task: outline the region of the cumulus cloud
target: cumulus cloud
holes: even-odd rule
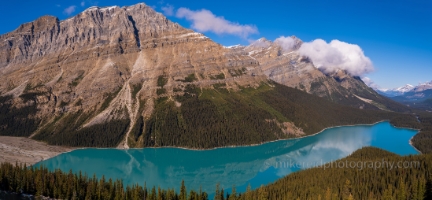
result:
[[[347,71],[350,75],[357,76],[361,76],[374,70],[373,64],[369,58],[365,56],[362,50],[358,45],[342,42],[338,40],[333,40],[329,43],[328,43],[321,39],[317,39],[307,43],[303,43],[298,51],[301,55],[309,57],[317,68],[318,68],[326,73],[330,73],[335,72],[339,70],[343,70]]]
[[[274,41],[274,42],[280,45],[281,45],[281,46],[284,51],[288,51],[293,50],[296,44],[296,41],[291,37],[286,37],[282,36],[278,38]]]
[[[198,31],[203,32],[209,32],[207,31],[213,32],[217,34],[229,34],[239,36],[246,39],[249,35],[253,34],[258,33],[257,28],[253,25],[243,25],[233,22],[227,20],[220,16],[215,16],[211,11],[204,9],[196,11],[193,11],[187,8],[179,8],[176,13],[176,17],[180,18],[184,18],[187,20],[192,22],[192,28]]]
[[[174,7],[172,5],[168,4],[165,6],[164,6],[161,8],[164,14],[164,15],[169,16],[173,16],[174,14]]]
[[[363,77],[361,78],[364,83],[371,88],[376,89],[380,89],[380,87],[372,80],[368,77]]]
[[[65,9],[64,10],[63,12],[68,15],[70,15],[75,12],[76,7],[77,6],[74,5],[70,6]]]

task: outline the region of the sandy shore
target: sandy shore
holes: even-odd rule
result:
[[[61,153],[73,150],[73,148],[57,146],[52,146],[45,143],[22,137],[16,137],[0,136],[0,163],[8,162],[13,164],[18,163],[27,164],[27,166],[34,164],[38,162],[55,156]]]

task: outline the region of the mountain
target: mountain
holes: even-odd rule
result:
[[[45,16],[20,26],[14,31],[0,36],[0,95],[0,135],[24,136],[56,145],[110,147],[116,146],[120,148],[151,146],[181,146],[195,148],[210,148],[220,146],[257,144],[268,141],[312,134],[330,126],[358,123],[371,123],[384,119],[403,118],[407,116],[386,112],[391,111],[405,112],[409,109],[377,94],[363,83],[360,78],[351,76],[343,71],[332,74],[326,74],[316,69],[308,58],[301,56],[295,51],[303,43],[293,36],[292,49],[286,49],[280,43],[262,40],[245,47],[239,46],[228,48],[214,42],[202,34],[182,27],[142,3],[132,6],[92,7],[73,17],[62,21],[52,16]]]
[[[390,110],[399,111],[407,111],[406,108],[382,96],[368,86],[358,77],[350,76],[346,71],[340,70],[332,74],[328,74],[316,68],[313,63],[309,58],[300,55],[297,51],[303,42],[295,36],[291,36],[293,44],[288,47],[277,40],[273,42],[266,39],[262,38],[252,43],[248,46],[236,46],[229,48],[233,52],[237,52],[242,51],[249,56],[257,60],[263,73],[270,79],[278,83],[307,92],[337,103],[358,108]]]
[[[418,109],[430,112],[432,111],[432,89],[427,89],[429,90],[418,91],[420,92],[413,91],[415,90],[402,94],[404,95],[399,96],[391,97],[393,100],[401,103],[409,107],[416,109]]]
[[[376,91],[381,94],[390,98],[395,101],[399,102],[410,107],[423,110],[430,111],[432,110],[432,105],[429,103],[432,99],[432,82],[428,82],[422,83],[416,86],[413,86],[409,84],[405,85],[405,86],[389,90],[383,90],[377,89]]]
[[[33,116],[28,123],[43,124],[56,123],[57,118],[74,113],[82,118],[78,125],[85,128],[108,121],[117,121],[121,126],[117,129],[126,129],[130,121],[135,122],[141,107],[145,116],[151,115],[155,98],[161,96],[171,96],[182,91],[188,82],[197,81],[198,87],[208,87],[216,83],[223,82],[229,88],[251,85],[257,86],[262,81],[266,80],[265,76],[256,71],[258,63],[245,55],[228,54],[222,46],[213,42],[203,35],[184,28],[170,21],[144,4],[138,4],[133,6],[120,8],[116,6],[103,8],[92,7],[74,17],[61,21],[51,16],[44,16],[32,22],[24,24],[14,31],[0,37],[1,41],[8,41],[1,44],[0,69],[1,83],[0,90],[3,97],[11,96],[14,100],[10,103],[15,107],[34,106],[36,110],[29,111]],[[244,76],[235,77],[229,73],[235,71]],[[28,130],[21,133],[26,135],[36,130]],[[164,87],[162,90],[161,79]]]
[[[409,84],[405,84],[407,85],[398,88],[392,89],[376,89],[377,92],[386,96],[390,97],[403,96],[407,93],[411,92],[418,93],[423,92],[423,91],[432,89],[432,81],[428,82],[422,83],[416,86],[411,85]]]
[[[417,86],[412,90],[416,92],[421,92],[423,91],[432,89],[432,81],[428,82],[422,83]]]
[[[398,88],[392,89],[377,89],[377,92],[386,96],[391,97],[403,95],[405,93],[411,91],[415,88],[413,85],[407,84],[406,85]]]
[[[413,90],[405,93],[403,95],[392,97],[393,100],[400,102],[420,102],[430,98],[432,98],[432,89],[428,89],[428,90],[417,91]]]

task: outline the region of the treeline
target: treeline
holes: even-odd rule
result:
[[[118,145],[124,137],[129,125],[130,119],[122,119],[112,120],[108,122],[87,127],[81,126],[98,111],[96,109],[86,112],[80,110],[76,112],[70,112],[64,113],[52,120],[42,126],[41,121],[36,115],[38,111],[37,106],[37,96],[43,94],[42,92],[31,92],[20,95],[21,100],[25,102],[26,106],[17,108],[13,104],[13,100],[12,96],[0,96],[0,135],[5,136],[12,136],[27,137],[35,133],[37,133],[33,139],[45,141],[49,144],[54,145],[85,147],[113,147]],[[106,99],[99,109],[99,112],[105,109],[121,88],[114,93],[105,95]],[[115,112],[126,112],[124,109]]]
[[[65,173],[59,170],[52,172],[43,167],[37,168],[22,166],[17,166],[7,163],[0,164],[0,191],[14,192],[18,194],[30,194],[38,197],[41,196],[58,199],[84,199],[107,200],[134,200],[138,199],[157,200],[204,200],[208,199],[208,195],[204,192],[191,190],[189,192],[182,181],[179,193],[172,189],[163,189],[154,187],[150,188],[139,186],[141,185],[124,186],[121,180],[106,180],[104,177],[97,179],[94,174],[93,177],[88,177],[87,175],[69,173]]]
[[[293,173],[271,184],[252,190],[249,185],[244,193],[237,193],[234,186],[229,194],[217,185],[213,200],[237,200],[306,199],[340,200],[351,199],[411,199],[415,200],[432,199],[432,154],[427,154],[403,157],[372,147],[366,147],[355,152],[349,156],[336,162],[362,164],[361,170],[357,167],[332,167],[318,167]],[[180,200],[204,200],[208,199],[207,193],[200,191],[187,191],[183,181],[178,192],[173,189],[149,188],[138,185],[126,186],[119,180],[107,180],[103,177],[99,179],[80,174],[66,173],[57,170],[52,172],[43,167],[37,168],[30,168],[4,163],[0,165],[0,190],[5,191],[61,199],[115,199]],[[406,167],[400,168],[395,167],[398,162],[403,163],[398,165]],[[394,167],[389,169],[390,163],[394,163]],[[376,163],[370,168],[371,163]],[[379,168],[377,163],[381,163]]]
[[[379,110],[365,110],[341,105],[327,101],[322,98],[302,92],[298,90],[283,86],[284,85],[275,84],[275,89],[259,94],[263,101],[281,113],[287,118],[301,128],[308,134],[316,133],[325,128],[334,126],[358,124],[370,124],[382,120],[389,120],[394,125],[412,128],[416,128],[420,127],[420,123],[418,123],[413,115],[390,112]]]
[[[358,150],[350,156],[338,161],[352,163],[366,162],[383,163],[383,161],[392,162],[396,163],[400,161],[404,163],[410,163],[412,167],[392,169],[385,167],[375,169],[371,168],[364,168],[360,170],[357,168],[317,168],[309,169],[291,174],[271,184],[252,191],[252,199],[321,199],[325,200],[366,199],[372,200],[385,199],[411,199],[415,200],[428,199],[432,199],[432,154],[401,157],[376,148],[369,147]]]
[[[107,122],[86,127],[81,127],[90,116],[90,114],[79,111],[78,112],[66,114],[58,117],[51,122],[40,129],[34,139],[46,141],[48,144],[55,145],[69,146],[88,147],[113,147],[118,145],[123,138],[129,125],[130,119],[120,119]]]
[[[39,121],[34,117],[37,111],[35,96],[31,94],[20,97],[24,99],[25,97],[28,101],[33,100],[29,105],[19,108],[13,107],[12,102],[12,96],[0,96],[0,135],[11,136],[30,136],[37,128]]]
[[[287,134],[282,131],[283,122],[290,122],[305,132],[305,136],[333,126],[374,123],[381,120],[390,120],[393,125],[412,128],[421,128],[420,124],[413,115],[376,110],[365,110],[337,104],[299,90],[274,83],[263,83],[257,88],[243,88],[239,91],[226,90],[225,84],[215,84],[213,89],[201,89],[187,84],[184,95],[172,98],[162,97],[156,100],[155,108],[150,118],[138,117],[131,136],[130,146],[140,147],[159,146],[177,146],[203,149],[224,146],[257,144],[274,140],[296,137],[295,133]],[[105,123],[83,128],[82,125],[100,109],[86,112],[80,111],[72,113],[64,113],[38,129],[39,122],[31,117],[37,112],[36,104],[29,104],[30,106],[17,109],[10,104],[10,97],[0,97],[0,135],[28,136],[37,131],[34,139],[46,141],[50,144],[57,145],[88,147],[113,147],[118,145],[124,137],[129,125],[129,119],[115,120]],[[168,80],[161,75],[158,79],[158,86],[162,87]],[[416,146],[426,146],[424,142]],[[182,105],[177,106],[173,99]],[[423,141],[415,139],[415,143]]]
[[[223,107],[219,107],[209,100],[205,99],[201,100],[195,96],[180,100],[182,106],[178,109],[173,102],[163,101],[156,105],[155,111],[150,119],[146,121],[143,135],[144,146],[184,146],[196,148],[210,148],[218,146],[254,144],[285,137],[275,122],[268,122],[264,119],[271,119],[273,118],[269,113],[262,109],[241,102],[234,99],[227,99],[229,102]]]
[[[426,112],[421,112],[419,115],[419,121],[421,122],[422,126],[422,127],[419,133],[415,135],[413,139],[412,140],[413,144],[417,149],[423,153],[432,153],[432,113]]]
[[[258,88],[244,88],[240,91],[229,91],[219,84],[213,89],[201,89],[188,85],[183,96],[176,96],[175,100],[181,103],[180,107],[176,106],[174,102],[162,97],[158,99],[152,116],[148,119],[139,118],[132,132],[136,140],[135,144],[140,147],[153,146],[178,146],[194,148],[208,148],[224,146],[257,144],[268,141],[295,137],[295,134],[284,134],[281,129],[283,122],[291,122],[303,130],[306,135],[316,133],[325,128],[334,126],[358,124],[369,124],[384,120],[390,120],[392,124],[402,127],[420,128],[420,124],[413,115],[376,110],[363,110],[337,104],[316,96],[298,90],[274,83],[274,88],[264,83]]]

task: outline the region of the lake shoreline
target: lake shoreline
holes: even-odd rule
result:
[[[152,147],[143,147],[146,148],[151,148],[155,149],[162,148],[175,148],[194,151],[200,151],[213,150],[225,148],[236,148],[249,147],[263,145],[270,143],[281,141],[294,140],[310,137],[317,135],[329,129],[336,128],[346,127],[359,126],[373,126],[380,123],[386,122],[390,122],[390,120],[382,120],[369,124],[361,124],[343,125],[327,127],[316,133],[299,137],[283,139],[268,141],[261,143],[257,144],[245,145],[234,145],[217,147],[205,149],[201,149],[182,147],[172,146]],[[394,126],[394,125],[390,123],[390,125],[396,128],[402,129],[406,129],[420,131],[419,129],[400,127]],[[409,144],[421,154],[421,152],[414,147],[411,142],[412,138],[409,140]],[[93,148],[96,149],[114,149],[112,148]],[[131,149],[144,149],[142,148],[128,148]],[[118,148],[116,148],[122,150],[126,150],[128,149]],[[83,149],[88,149],[86,148],[80,148]]]
[[[201,149],[184,147],[174,146],[151,147],[137,148],[128,148],[131,149],[142,149],[146,148],[150,149],[169,148],[174,148],[193,151],[201,151],[214,150],[226,148],[243,148],[257,146],[281,141],[296,140],[309,137],[315,136],[329,129],[336,128],[344,127],[361,126],[373,126],[377,124],[385,122],[389,122],[389,120],[381,120],[374,123],[368,124],[362,124],[342,125],[329,127],[325,128],[320,131],[316,133],[299,137],[283,139],[274,140],[272,141],[268,141],[256,144],[244,145],[234,145],[217,147],[211,148]],[[20,156],[15,156],[13,161],[20,163],[25,163],[29,165],[33,165],[41,161],[49,159],[57,156],[62,154],[71,152],[75,150],[92,149],[110,149],[127,150],[129,149],[111,147],[107,148],[93,147],[74,147],[58,146],[54,146],[48,145],[44,143],[47,147],[55,148],[59,148],[55,151],[51,152],[52,154],[46,153],[50,155],[41,157],[43,159],[28,161],[23,158],[18,157]],[[409,145],[413,147],[419,154],[423,153],[416,148],[415,148],[412,142],[414,135],[409,141]],[[411,128],[404,128],[402,129],[407,129],[419,131],[421,130]],[[41,143],[43,142],[36,141],[31,139],[25,138],[25,140],[31,140],[35,142]],[[16,164],[7,160],[1,162],[8,162],[12,164]],[[397,127],[390,123],[390,125],[396,128],[401,128],[403,127]],[[13,138],[17,138],[18,141],[20,137],[10,137]],[[4,135],[0,137],[5,137]]]
[[[33,165],[39,162],[59,155],[62,153],[69,152],[75,150],[76,148],[71,147],[57,146],[49,145],[46,143],[23,137],[0,136],[0,163],[9,163],[15,165],[16,163],[21,164],[29,166]]]
[[[114,148],[99,149],[91,148],[75,151],[52,158],[36,164],[34,167],[45,166],[49,170],[71,171],[75,173],[82,172],[90,175],[94,174],[98,177],[110,178],[114,180],[121,178],[124,182],[124,186],[144,183],[165,188],[179,188],[178,183],[184,181],[188,188],[196,190],[201,188],[205,191],[213,192],[216,184],[220,183],[222,188],[227,189],[234,185],[238,186],[238,191],[243,192],[249,184],[254,188],[271,183],[281,177],[306,168],[321,166],[326,163],[333,163],[350,155],[359,149],[369,147],[378,148],[401,156],[420,155],[408,142],[418,131],[394,127],[388,122],[375,122],[374,125],[361,125],[343,126],[315,133],[315,137],[303,137],[302,139],[279,141],[251,147],[226,148],[217,150],[202,151],[190,150],[183,148],[143,148],[127,150],[121,150]]]
[[[411,146],[420,154],[424,154],[414,146],[412,140],[415,136],[415,135],[411,137],[409,141],[410,146]]]

